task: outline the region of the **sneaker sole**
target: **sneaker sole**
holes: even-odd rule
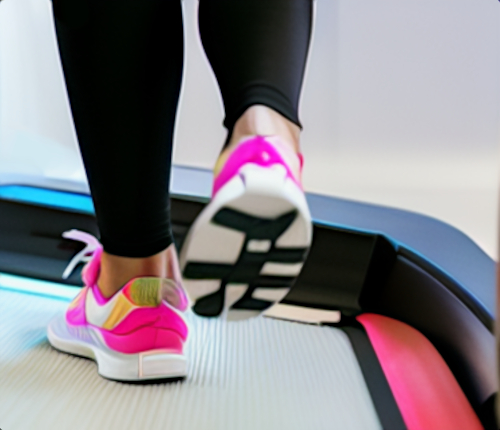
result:
[[[59,315],[50,322],[47,331],[48,340],[55,349],[70,354],[92,359],[96,362],[99,374],[105,378],[117,381],[142,381],[162,379],[176,379],[185,377],[187,373],[187,362],[185,356],[178,354],[173,354],[163,350],[154,350],[133,354],[125,354],[114,351],[106,346],[98,330],[90,326],[71,327],[67,324],[64,315]]]
[[[250,163],[243,166],[235,176],[219,190],[215,197],[196,219],[187,236],[180,255],[180,263],[185,285],[193,304],[193,309],[198,315],[212,317],[224,314],[227,319],[237,320],[255,316],[283,298],[289,292],[305,261],[312,239],[312,228],[311,217],[304,194],[294,181],[287,177],[285,169],[279,165],[265,168]]]

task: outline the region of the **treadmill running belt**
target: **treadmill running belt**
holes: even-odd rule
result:
[[[9,430],[44,429],[150,429],[236,430],[243,429],[315,429],[369,430],[382,428],[348,337],[344,332],[336,328],[312,326],[269,319],[261,317],[239,322],[225,322],[219,319],[203,319],[189,314],[192,333],[188,347],[189,375],[185,381],[150,385],[134,385],[108,381],[97,375],[94,362],[55,351],[47,343],[45,331],[47,323],[55,315],[65,310],[69,301],[0,289],[0,381],[0,428]]]

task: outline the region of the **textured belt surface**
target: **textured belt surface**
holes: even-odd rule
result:
[[[126,429],[255,430],[280,429],[295,430],[316,429],[369,430],[381,427],[358,364],[348,339],[342,331],[332,328],[298,324],[260,317],[240,322],[228,322],[218,319],[203,319],[190,314],[191,337],[187,349],[189,372],[186,381],[148,385],[133,385],[108,381],[98,376],[94,361],[67,355],[53,350],[46,341],[46,325],[53,316],[65,310],[67,301],[0,289],[0,427],[9,430]]]

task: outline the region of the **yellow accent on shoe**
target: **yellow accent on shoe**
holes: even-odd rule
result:
[[[130,311],[136,308],[122,293],[117,298],[117,300],[113,309],[107,319],[104,323],[102,327],[107,330],[112,330],[119,323],[128,315]]]
[[[161,291],[163,282],[163,278],[144,277],[146,278],[138,278],[132,282],[132,283],[129,287],[129,296],[134,304],[138,306],[143,306],[156,307],[160,305],[162,300]]]

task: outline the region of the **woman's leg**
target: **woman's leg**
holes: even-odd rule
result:
[[[199,0],[199,23],[202,42],[220,87],[226,114],[224,124],[228,130],[226,144],[215,167],[212,200],[195,221],[184,243],[181,255],[181,265],[188,290],[194,302],[194,312],[206,316],[225,314],[230,318],[245,318],[264,310],[285,295],[299,274],[312,239],[311,218],[300,180],[301,158],[298,154],[300,125],[298,114],[298,105],[310,39],[312,15],[312,0]]]
[[[312,25],[312,0],[200,0],[199,17],[200,33],[205,50],[219,84],[226,114],[224,124],[228,130],[228,137],[224,148],[229,151],[247,135],[279,135],[295,152],[299,152],[299,135],[301,126],[298,115],[298,107],[309,45]]]
[[[105,296],[110,296],[134,276],[166,276],[172,273],[168,263],[175,256],[169,214],[169,183],[173,132],[182,75],[183,55],[183,30],[181,0],[53,0],[57,36],[73,117],[94,203],[104,251],[99,286]]]

